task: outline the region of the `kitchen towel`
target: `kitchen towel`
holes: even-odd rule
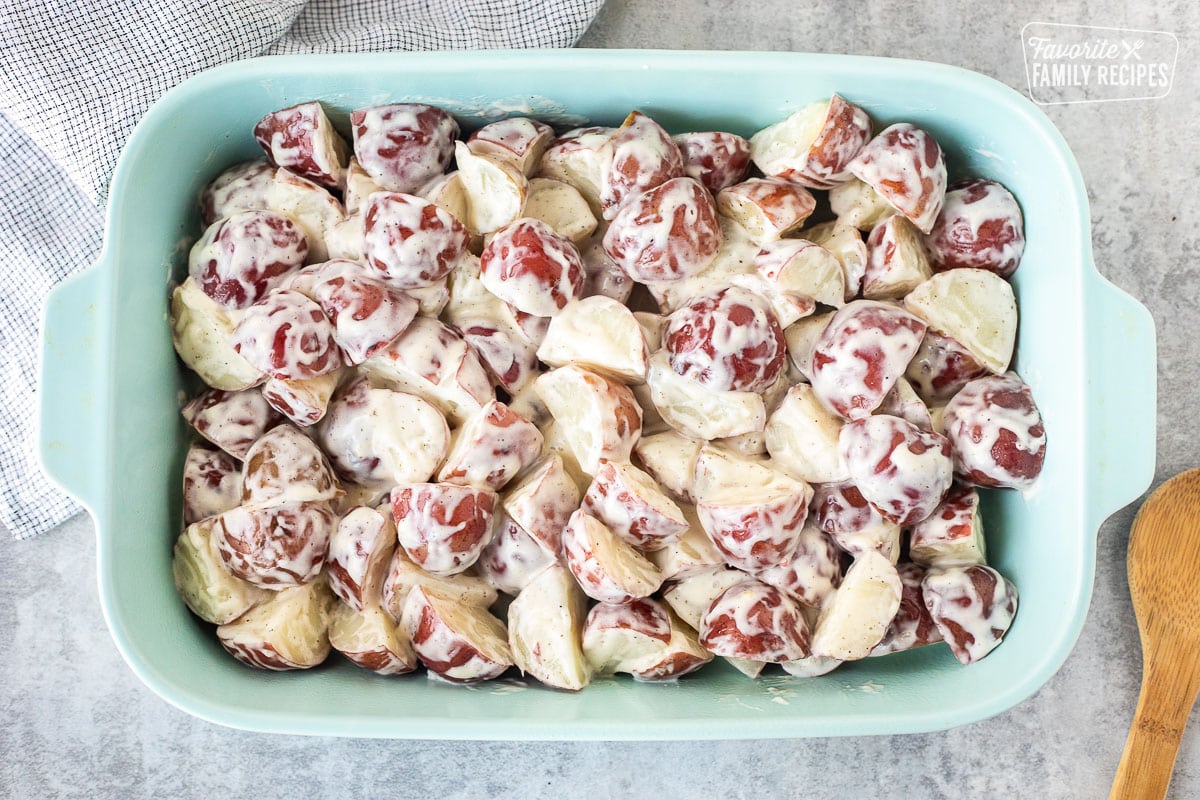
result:
[[[99,252],[108,182],[124,141],[142,115],[160,95],[193,74],[225,62],[266,54],[454,49],[568,47],[583,33],[604,0],[140,0],[48,0],[0,0],[0,354],[0,522],[19,539],[47,531],[80,510],[40,472],[36,459],[35,416],[38,367],[38,326],[46,294],[57,281],[92,264]]]

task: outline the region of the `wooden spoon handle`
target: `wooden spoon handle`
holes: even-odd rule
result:
[[[1108,800],[1160,800],[1166,796],[1182,735],[1191,709],[1195,702],[1200,682],[1195,681],[1195,670],[1190,663],[1194,655],[1161,650],[1147,655],[1139,698],[1123,753]]]

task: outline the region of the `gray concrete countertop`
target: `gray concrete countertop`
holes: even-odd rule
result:
[[[1101,527],[1093,602],[1078,645],[1059,673],[1030,700],[992,719],[943,733],[890,737],[709,743],[569,743],[369,741],[263,735],[226,729],[189,717],[150,694],[125,666],[107,634],[96,600],[94,528],[84,515],[39,539],[18,543],[0,533],[0,797],[77,797],[110,798],[318,797],[525,798],[537,796],[758,798],[791,796],[811,798],[1095,798],[1107,796],[1139,688],[1140,650],[1125,578],[1125,546],[1134,510],[1130,506]],[[1027,87],[1019,32],[1026,22],[1041,21],[1173,31],[1181,37],[1173,92],[1161,100],[1055,106],[1046,111],[1071,144],[1090,190],[1097,268],[1148,306],[1157,320],[1159,339],[1158,469],[1155,483],[1196,464],[1200,438],[1193,417],[1199,370],[1195,332],[1200,329],[1199,235],[1200,101],[1193,34],[1200,29],[1200,7],[1183,0],[1068,0],[1048,6],[1034,0],[860,3],[839,1],[610,0],[580,44],[589,47],[725,49],[843,52],[941,61],[982,72],[1023,91]],[[1193,719],[1180,754],[1171,797],[1200,798],[1200,721]]]

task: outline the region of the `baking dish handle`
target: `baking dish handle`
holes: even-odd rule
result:
[[[1098,276],[1087,284],[1085,308],[1088,362],[1086,368],[1089,413],[1085,421],[1086,462],[1089,472],[1090,522],[1095,530],[1109,516],[1141,495],[1151,484],[1155,469],[1157,395],[1156,339],[1154,321],[1146,307],[1104,278]]]
[[[94,490],[98,486],[101,425],[101,391],[104,354],[99,339],[101,309],[100,296],[103,255],[95,266],[67,279],[50,292],[45,306],[42,329],[41,372],[39,388],[39,454],[43,470],[55,482],[91,511],[96,496]]]

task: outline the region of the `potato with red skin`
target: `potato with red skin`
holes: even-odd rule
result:
[[[700,572],[705,572],[724,565],[724,557],[712,542],[700,523],[694,506],[685,503],[679,507],[689,527],[678,539],[659,550],[649,551],[647,555],[663,575],[665,581],[679,580]]]
[[[293,425],[282,423],[261,436],[247,452],[243,465],[242,479],[243,487],[241,500],[243,504],[260,505],[288,501],[317,501],[334,500],[341,491],[328,461],[318,446]]]
[[[974,178],[951,185],[937,220],[925,240],[931,263],[936,271],[960,268],[986,269],[1008,279],[1019,265],[1024,249],[1023,217],[1017,201],[1005,187],[997,182],[979,178]]]
[[[638,599],[626,604],[600,603],[591,608],[584,623],[581,641],[583,652],[596,675],[609,675],[630,671],[632,665],[645,659],[658,656],[671,642],[671,626],[668,611],[658,601],[651,599]]]
[[[329,232],[346,219],[346,212],[340,201],[325,187],[281,167],[276,172],[267,190],[266,203],[269,210],[287,217],[293,221],[304,234],[309,247],[306,262],[310,264],[326,261],[329,257],[325,242]]]
[[[428,586],[418,586],[409,594],[403,610],[401,624],[407,633],[417,656],[427,669],[448,680],[460,683],[470,683],[498,677],[514,664],[508,641],[508,632],[504,624],[483,608],[466,602]]]
[[[508,607],[509,642],[515,663],[523,674],[530,674],[548,686],[576,692],[587,686],[591,678],[591,669],[582,651],[581,642],[582,629],[587,611],[587,599],[566,567],[554,563],[537,575]]]
[[[922,580],[922,591],[925,604],[933,621],[958,660],[965,666],[977,662],[999,645],[1017,613],[1018,596],[1016,587],[993,568],[984,565],[931,567]]]
[[[901,309],[874,301],[860,300],[851,302],[835,313],[813,346],[811,361],[811,384],[818,398],[832,411],[850,420],[861,419],[871,414],[882,402],[907,367],[922,339],[926,326],[919,318]]]
[[[330,648],[328,633],[330,608],[335,601],[325,581],[318,579],[301,586],[282,589],[265,602],[252,608],[234,621],[219,626],[216,631],[218,639],[224,649],[244,664],[256,668],[276,671],[311,668],[320,664],[327,658]]]
[[[633,464],[603,460],[584,497],[584,509],[599,519],[615,534],[643,552],[660,550],[677,541],[688,528],[688,523],[679,507],[665,495],[652,478]]]
[[[226,452],[195,443],[189,449],[183,465],[183,517],[185,526],[222,513],[238,506],[241,495],[241,469],[237,462]]]
[[[364,229],[363,248],[365,262],[398,288],[416,288],[430,285],[448,275],[468,251],[469,234],[462,224],[448,212],[428,200],[408,194],[380,192],[369,197],[364,213]]]
[[[272,289],[280,285],[289,273],[303,265],[310,245],[303,231],[289,218],[272,211],[256,210],[240,212],[218,220],[209,225],[189,253],[189,273],[209,297],[226,309],[245,309],[263,297]]]
[[[476,154],[499,160],[509,161],[527,176],[531,175],[538,165],[545,150],[554,137],[553,129],[549,125],[528,117],[512,117],[487,124],[470,135],[467,141],[468,147]]]
[[[235,327],[233,337],[234,349],[255,367],[272,377],[284,380],[301,380],[317,377],[338,370],[342,365],[341,353],[334,339],[333,325],[318,304],[296,291],[280,289],[268,294],[245,311]]]
[[[704,443],[700,440],[687,437],[673,431],[641,437],[634,449],[637,462],[653,479],[675,499],[691,503],[693,499],[691,492],[696,460]]]
[[[244,459],[252,444],[265,432],[279,422],[279,416],[258,392],[250,390],[231,392],[218,389],[209,389],[194,398],[185,405],[181,412],[184,418],[200,435],[238,460]]]
[[[581,494],[559,455],[551,451],[539,462],[533,466],[514,484],[509,487],[502,498],[502,506],[506,514],[537,541],[550,556],[557,557],[561,550],[561,532],[580,503]]]
[[[845,303],[845,277],[841,264],[833,253],[824,247],[804,239],[783,239],[764,243],[754,258],[754,264],[757,274],[780,289],[798,293],[824,305],[840,307]]]
[[[277,411],[293,423],[301,427],[310,427],[318,422],[325,416],[329,404],[345,373],[344,368],[313,378],[291,381],[270,378],[261,386],[261,393],[273,409]]]
[[[360,612],[380,600],[384,581],[397,544],[396,530],[389,509],[382,510],[365,506],[357,506],[342,517],[331,535],[326,564],[330,588],[348,607]]]
[[[942,150],[931,134],[909,123],[897,123],[883,130],[867,143],[847,168],[850,172],[872,188],[901,214],[911,220],[922,233],[929,234],[941,210],[946,190],[947,176]]]
[[[339,188],[343,182],[348,153],[347,145],[332,125],[319,102],[311,101],[269,113],[254,126],[253,133],[271,163],[329,188]]]
[[[199,202],[202,222],[206,228],[218,220],[245,211],[265,210],[267,191],[277,170],[265,158],[232,165],[202,189]]]
[[[455,144],[455,158],[458,169],[455,174],[465,200],[464,224],[474,236],[483,236],[493,233],[521,218],[529,194],[529,180],[519,167],[507,160],[479,155],[462,141]]]
[[[714,656],[701,645],[696,631],[684,623],[672,612],[667,610],[670,628],[670,638],[665,647],[629,665],[628,671],[636,681],[652,682],[676,680],[699,669],[713,660]]]
[[[412,562],[401,547],[396,547],[382,587],[381,605],[390,618],[397,623],[401,620],[404,606],[412,589],[422,585],[431,586],[439,592],[486,609],[497,601],[498,591],[479,577],[466,573],[449,576],[438,576],[424,570]]]
[[[496,296],[519,310],[536,316],[551,317],[572,300],[583,296],[584,269],[579,252],[571,241],[559,235],[545,223],[530,218],[520,219],[496,232],[484,249],[480,260],[481,277],[486,288]]]
[[[852,483],[848,482],[813,485],[814,493],[810,508],[810,512],[818,527],[827,533],[839,548],[850,555],[856,557],[869,549],[878,552],[894,564],[898,561],[901,548],[901,531],[899,526],[883,517],[862,495]]]
[[[705,269],[721,249],[722,235],[714,202],[710,193],[695,179],[683,177],[669,180],[627,202],[612,220],[603,238],[605,253],[632,278],[640,282],[678,280],[697,275]]]
[[[731,437],[762,430],[767,420],[766,404],[762,393],[743,391],[712,391],[690,377],[679,375],[670,365],[670,355],[666,349],[660,349],[650,357],[647,374],[647,393],[651,404],[666,425],[686,437],[706,440]]]
[[[413,562],[430,573],[446,576],[463,572],[474,564],[493,533],[494,517],[499,505],[498,498],[492,490],[445,483],[403,484],[394,488],[391,494],[391,507],[399,542]]]
[[[667,132],[647,115],[635,110],[629,114],[623,123],[600,149],[599,157],[602,168],[600,173],[599,200],[603,218],[610,221],[615,217],[621,206],[637,196],[670,180],[684,175],[684,163],[682,154]]]
[[[913,562],[929,567],[985,563],[985,540],[978,493],[973,486],[958,484],[951,488],[941,503],[929,517],[915,525],[910,532],[909,555]]]
[[[752,578],[749,574],[742,571],[718,565],[708,569],[695,571],[672,581],[662,592],[662,598],[686,625],[697,631],[700,629],[703,617],[717,597],[732,586]]]
[[[333,336],[347,364],[358,365],[385,347],[405,330],[418,311],[418,301],[381,279],[358,262],[344,260],[331,260],[323,265],[313,278],[312,295],[333,325]]]
[[[951,485],[954,470],[950,442],[939,434],[922,430],[901,418],[882,415],[876,415],[845,424],[839,436],[839,447],[849,469],[852,480],[862,495],[885,518],[901,526],[913,525],[928,517],[943,499]]]
[[[777,178],[752,178],[721,190],[716,196],[717,209],[721,215],[738,221],[755,241],[762,242],[776,240],[797,229],[810,217],[816,207],[816,201],[812,194],[801,185]]]
[[[842,573],[840,555],[831,538],[811,520],[806,520],[795,548],[784,563],[754,572],[755,577],[764,582],[781,590],[791,597],[809,606],[819,608],[825,600],[840,584]]]
[[[900,299],[931,276],[931,271],[921,237],[914,225],[905,217],[896,215],[876,225],[867,238],[868,256],[862,291],[864,297],[873,300],[889,300]]]
[[[828,196],[830,208],[840,224],[853,227],[863,231],[869,231],[896,213],[895,209],[871,187],[853,176],[850,180],[831,189]]]
[[[687,306],[676,311],[667,318],[663,336],[663,345],[670,355],[670,363],[676,373],[691,378],[710,390],[761,392],[774,383],[784,368],[787,351],[782,329],[772,311],[754,294],[739,287],[729,287],[696,298]]]
[[[987,270],[960,268],[937,273],[916,287],[904,297],[903,304],[906,310],[921,318],[929,328],[954,339],[969,351],[974,358],[991,372],[998,375],[1008,371],[1015,349],[1018,320],[1018,310],[1012,286],[1004,279]]]
[[[562,550],[567,565],[586,595],[598,601],[619,604],[650,596],[660,588],[663,579],[655,566],[630,545],[618,537],[601,522],[581,508],[575,511],[562,531]]]
[[[387,191],[413,193],[433,177],[445,171],[451,160],[460,128],[452,116],[442,109],[423,104],[398,103],[354,110],[350,115],[355,155],[362,168]]]
[[[598,218],[601,214],[600,195],[601,172],[606,166],[601,156],[602,150],[616,128],[593,126],[569,130],[551,142],[544,153],[536,171],[535,175],[560,181],[569,184],[578,190]]]
[[[970,381],[948,402],[942,418],[944,430],[953,449],[957,474],[979,486],[1015,488],[1028,488],[1041,473],[1046,453],[1046,435],[1042,419],[1029,387],[1014,372],[1001,375],[990,375]]]
[[[967,348],[952,338],[928,327],[924,337],[906,370],[905,376],[919,396],[930,405],[943,403],[951,398],[970,381],[987,374],[987,368],[976,359]]]
[[[842,268],[845,288],[844,300],[848,302],[859,295],[865,275],[868,255],[867,247],[859,230],[839,220],[834,220],[809,227],[802,231],[804,238],[823,247],[835,256]]]
[[[543,435],[532,423],[514,412],[504,403],[494,400],[489,402],[456,431],[447,457],[438,473],[438,480],[442,482],[481,487],[499,491],[540,456],[543,443]]]
[[[225,565],[220,555],[215,534],[215,518],[209,518],[190,525],[180,534],[173,547],[172,574],[177,592],[192,613],[207,622],[219,625],[234,621],[250,609],[273,597],[273,592],[256,586],[233,575]]]
[[[725,590],[714,600],[702,619],[699,631],[701,644],[712,653],[727,657],[776,663],[808,657],[810,636],[807,623],[797,603],[779,590],[756,579],[750,578]]]
[[[476,563],[477,571],[487,583],[508,595],[515,596],[528,585],[539,572],[557,561],[556,557],[546,551],[541,544],[506,514],[499,513],[493,537],[482,551]]]
[[[351,156],[346,167],[342,192],[345,209],[350,218],[357,217],[361,219],[360,211],[365,209],[367,200],[371,194],[385,190],[364,170],[356,157]]]
[[[543,374],[536,380],[534,386],[560,428],[582,470],[589,475],[595,475],[602,459],[628,461],[641,432],[642,416],[640,407],[628,387],[606,376],[571,364]]]
[[[828,189],[850,178],[849,166],[870,138],[871,120],[864,110],[834,93],[828,102],[812,103],[786,119],[756,133],[750,141],[751,152],[755,163],[765,174],[782,178],[816,189]]]
[[[331,646],[358,667],[383,675],[397,675],[410,673],[416,669],[417,659],[406,633],[398,630],[397,625],[377,603],[361,609],[355,609],[341,602],[333,603],[330,613],[329,638]]]
[[[511,393],[518,393],[530,387],[538,374],[538,362],[535,344],[529,340],[515,323],[482,307],[475,307],[464,313],[456,313],[452,323],[453,327],[478,356],[479,360],[498,385]]]
[[[907,379],[902,377],[898,379],[896,383],[876,410],[876,413],[899,417],[909,422],[922,430],[931,431],[935,430],[929,408],[917,394]]]
[[[841,584],[822,606],[812,635],[812,654],[847,661],[866,658],[882,639],[900,607],[903,589],[896,567],[879,553],[868,550],[859,555],[845,573]]]
[[[915,563],[897,564],[897,570],[902,586],[902,594],[899,608],[880,641],[869,653],[873,657],[908,650],[943,641],[943,635],[934,622],[925,604],[922,588],[922,584],[926,571],[925,567]]]
[[[317,578],[324,565],[336,518],[326,501],[286,501],[269,506],[239,506],[217,517],[214,526],[219,552],[224,563],[231,573],[254,585],[275,590],[305,584]]]
[[[713,194],[744,179],[750,164],[750,144],[746,139],[738,135],[721,131],[679,133],[671,138],[679,148],[684,160],[684,174],[699,181]]]

